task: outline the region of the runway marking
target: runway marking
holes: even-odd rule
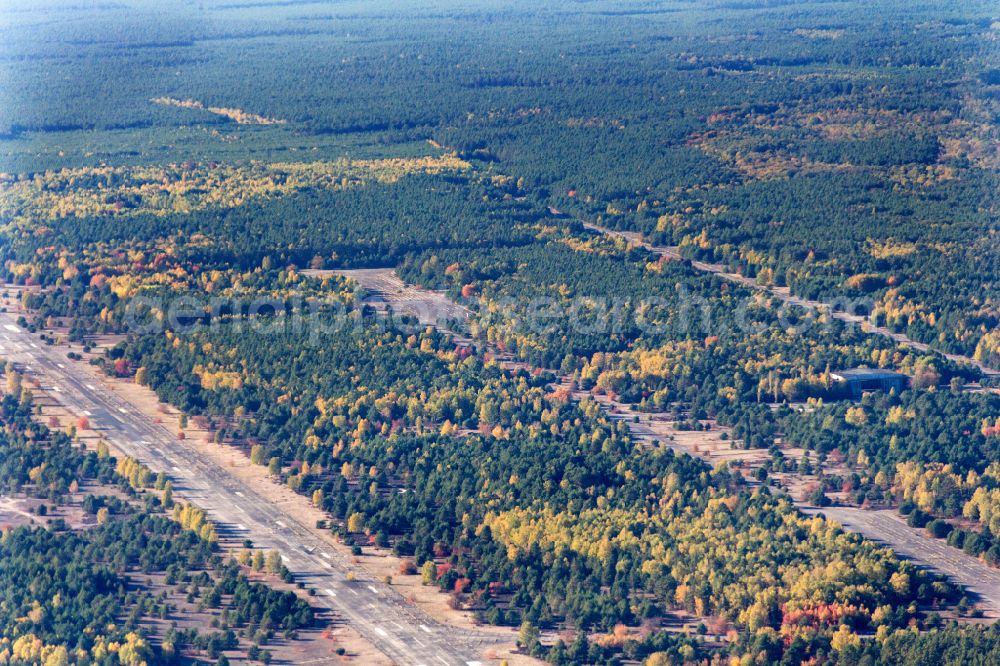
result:
[[[172,456],[170,450],[174,445],[169,442],[170,436],[163,437],[163,433],[156,433],[144,427],[134,428],[128,423],[132,420],[120,418],[126,416],[136,416],[144,421],[147,417],[139,411],[133,412],[134,407],[130,404],[115,399],[109,400],[102,398],[96,399],[96,392],[104,393],[107,389],[103,384],[101,388],[91,383],[81,382],[83,378],[74,376],[75,365],[59,363],[51,356],[52,351],[39,351],[39,356],[35,358],[35,362],[40,362],[41,366],[38,371],[44,374],[55,366],[65,372],[52,373],[51,377],[67,382],[67,386],[52,384],[50,390],[60,395],[59,400],[71,399],[75,408],[76,413],[91,417],[91,422],[95,423],[99,419],[111,417],[122,425],[114,426],[112,421],[108,424],[113,432],[117,431],[123,440],[128,440],[139,444],[147,451],[151,451],[154,460],[161,460],[168,463],[173,472],[183,476],[191,463],[187,459],[187,453],[184,461],[179,460],[180,456],[176,457]],[[403,635],[412,628],[411,624],[404,625],[389,618],[383,618],[390,623],[391,632],[382,625],[376,626],[372,624],[367,625],[381,637],[396,643],[400,635],[395,632],[399,632]],[[323,558],[334,571],[328,573],[339,577],[334,584],[342,585],[340,577],[345,572],[331,563],[335,556],[327,551],[318,551],[317,547],[310,548],[302,546],[309,554],[320,554]],[[381,590],[373,585],[365,585],[373,596],[368,599],[376,598],[378,602],[368,604],[373,610],[384,606],[385,600],[381,599]],[[329,588],[320,588],[321,594],[330,598],[336,598],[341,589],[337,590]],[[94,391],[94,394],[84,393],[80,402],[73,400],[80,386],[85,386],[85,391]],[[196,493],[205,493],[206,497],[217,497],[211,493],[210,486],[205,486],[205,490],[197,490],[202,485],[195,483]],[[291,523],[282,520],[272,519],[279,528],[291,530]],[[292,561],[288,555],[280,554],[280,560],[291,567],[293,562],[300,563],[301,559]],[[359,594],[361,586],[344,586],[348,590],[355,596],[365,596]],[[411,635],[410,640],[412,644],[424,648],[431,638],[422,641],[413,639]],[[243,523],[235,523],[236,528],[245,532],[255,532]],[[231,492],[237,497],[247,499],[244,492],[233,490],[230,486],[227,490]],[[243,512],[248,517],[247,511],[240,506],[241,502],[234,502],[233,508]],[[97,412],[87,409],[80,409],[85,404],[96,405]],[[422,625],[421,630],[427,634],[433,634],[430,628]],[[446,664],[463,663],[459,661],[455,662],[446,662],[439,657],[435,660]],[[137,440],[143,435],[150,435],[147,439]],[[88,400],[89,395],[94,395],[96,400]],[[12,345],[7,344],[5,349],[10,350]],[[251,517],[247,522],[254,522],[255,518]],[[37,350],[42,346],[32,344]],[[61,396],[62,392],[67,392],[67,396]],[[179,462],[184,462],[183,469]],[[433,664],[434,660],[426,664]],[[337,606],[331,605],[331,609]],[[416,666],[427,666],[420,664]],[[260,524],[255,522],[255,526]]]

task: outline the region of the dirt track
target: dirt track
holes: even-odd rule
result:
[[[845,322],[860,325],[865,332],[880,335],[918,350],[935,353],[956,363],[968,365],[978,368],[984,375],[1000,376],[1000,369],[989,367],[970,357],[942,352],[932,348],[927,344],[912,340],[903,334],[894,332],[884,327],[874,326],[863,316],[834,310],[829,303],[807,299],[792,295],[789,288],[760,285],[750,278],[739,274],[727,271],[723,265],[691,260],[691,266],[697,270],[714,274],[721,278],[758,291],[765,291],[789,304],[808,309],[829,311],[831,316]],[[677,248],[653,245],[645,241],[639,233],[613,230],[592,223],[582,222],[583,226],[590,230],[620,238],[633,245],[640,246],[658,255],[677,260],[683,259]]]

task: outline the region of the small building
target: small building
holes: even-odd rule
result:
[[[848,392],[852,398],[860,398],[864,392],[873,391],[882,391],[887,392],[894,389],[898,392],[906,388],[909,382],[909,376],[892,371],[860,367],[851,369],[833,372],[831,374],[832,379],[845,384]]]

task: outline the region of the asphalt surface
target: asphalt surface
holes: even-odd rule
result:
[[[860,533],[869,539],[888,545],[899,555],[938,571],[980,597],[981,604],[990,608],[995,613],[1000,613],[1000,570],[992,567],[947,544],[944,540],[932,538],[922,530],[911,528],[893,510],[867,510],[851,507],[834,507],[812,508],[800,507],[805,513],[820,513],[849,529]]]
[[[317,590],[314,602],[332,610],[395,663],[402,665],[477,666],[484,650],[498,641],[492,637],[446,626],[430,618],[388,586],[352,564],[315,534],[315,528],[300,524],[221,467],[203,459],[163,426],[156,424],[114,394],[95,385],[87,372],[65,357],[65,348],[49,347],[16,324],[16,315],[0,312],[0,357],[10,360],[41,381],[42,390],[73,414],[87,416],[92,429],[98,430],[113,447],[140,461],[156,472],[164,472],[171,478],[176,495],[206,510],[221,536],[252,540],[257,548],[278,550],[296,579]],[[347,581],[347,572],[354,572],[355,581]]]

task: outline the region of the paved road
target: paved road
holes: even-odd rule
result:
[[[354,567],[319,537],[314,529],[296,522],[221,467],[201,458],[167,429],[154,423],[112,393],[93,385],[86,371],[64,357],[65,349],[46,346],[16,325],[14,314],[0,312],[0,357],[12,360],[40,380],[44,391],[74,414],[87,416],[93,429],[99,430],[116,449],[171,477],[177,495],[206,510],[222,535],[252,539],[256,547],[278,550],[295,577],[318,591],[314,601],[331,609],[398,665],[476,666],[484,649],[498,642],[492,637],[441,625],[407,602],[389,586],[371,579],[364,570]],[[357,576],[353,583],[345,578],[350,570]]]
[[[1000,369],[990,367],[970,357],[945,353],[932,348],[927,344],[912,340],[903,334],[891,331],[887,328],[872,325],[867,317],[840,311],[833,311],[829,303],[794,296],[787,287],[774,287],[759,285],[751,278],[727,271],[724,265],[695,261],[690,264],[697,270],[714,274],[729,281],[734,282],[758,291],[766,291],[787,303],[811,310],[823,309],[829,311],[832,317],[850,323],[861,325],[864,331],[883,336],[921,351],[928,351],[939,355],[956,363],[970,365],[977,368],[985,375],[1000,376]],[[638,245],[658,255],[681,261],[682,257],[677,248],[653,245],[643,240],[642,235],[637,232],[612,230],[595,224],[580,221],[584,227],[593,231],[618,237],[634,245]]]
[[[866,510],[850,507],[825,507],[821,509],[801,507],[806,513],[821,513],[847,528],[860,533],[870,539],[886,544],[902,556],[941,572],[979,596],[982,603],[992,609],[996,613],[1000,613],[1000,570],[992,567],[946,544],[944,540],[931,538],[924,531],[911,528],[893,510]]]

